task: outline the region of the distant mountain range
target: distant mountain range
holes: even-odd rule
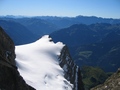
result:
[[[120,50],[120,24],[113,24],[101,23],[97,23],[95,24],[87,25],[83,24],[79,24],[73,25],[72,26],[68,28],[62,29],[53,33],[50,35],[53,39],[54,42],[60,41],[66,44],[69,48],[71,52],[71,54],[77,65],[78,64],[80,66],[88,65],[93,66],[98,66],[105,70],[106,71],[113,71],[117,70],[118,67],[119,69],[120,61],[119,62],[120,58],[119,56]]]
[[[49,34],[60,29],[69,27],[74,24],[86,24],[88,25],[96,23],[108,23],[113,24],[120,23],[120,19],[104,18],[92,16],[88,17],[89,16],[84,16],[68,17],[64,17],[48,16],[40,16],[32,17],[16,16],[9,15],[7,16],[2,16],[1,15],[0,20],[8,20],[6,21],[10,20],[21,24],[22,25],[23,25],[33,33],[37,35],[39,35],[39,37],[40,37],[46,34]]]

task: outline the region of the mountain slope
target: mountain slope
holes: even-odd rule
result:
[[[53,39],[53,41],[58,42],[56,41],[61,41],[68,45],[69,46],[75,46],[88,44],[100,42],[109,42],[117,40],[120,40],[120,24],[112,24],[114,25],[107,23],[97,23],[95,24],[88,25],[82,24],[75,24],[67,28],[61,29],[50,34],[50,35]]]
[[[20,24],[13,21],[6,20],[8,21],[4,20],[0,20],[0,25],[5,31],[12,39],[16,45],[29,43],[34,41],[38,39],[38,36],[37,36],[32,33],[24,26]]]
[[[83,87],[81,80],[80,76],[81,77],[79,69],[73,62],[70,57],[68,52],[67,54],[66,51],[67,50],[63,48],[64,46],[65,45],[59,42],[57,43],[52,42],[48,35],[46,35],[39,40],[33,43],[24,45],[16,46],[16,61],[18,68],[18,69],[23,77],[27,83],[28,84],[34,87],[35,89],[40,90],[84,90]],[[65,52],[63,52],[64,50]],[[69,73],[70,72],[72,73]]]
[[[38,35],[40,37],[44,35],[49,34],[52,32],[57,30],[58,29],[56,25],[51,23],[51,22],[46,21],[48,20],[44,20],[37,18],[21,18],[19,19],[13,19],[14,21],[19,23],[23,25],[33,33],[36,35]]]
[[[120,88],[120,68],[116,71],[118,72],[116,72],[107,79],[104,83],[97,86],[89,90],[119,90]]]
[[[81,66],[86,65],[99,66],[105,70],[105,71],[109,71],[111,72],[116,70],[119,66],[120,61],[119,60],[120,58],[118,54],[120,52],[119,47],[120,49],[120,43],[119,45],[120,39],[120,24],[113,24],[101,23],[98,23],[89,25],[80,24],[72,25],[72,26],[68,28],[62,29],[51,34],[50,35],[53,39],[53,41],[58,42],[56,41],[61,41],[67,45],[69,47],[71,54],[77,65]]]
[[[81,69],[81,71],[83,75],[83,80],[82,78],[85,88],[85,90],[90,90],[90,88],[94,87],[100,84],[104,83],[105,80],[109,77],[107,73],[106,73],[101,69],[97,67],[87,66],[83,66]]]
[[[99,39],[98,33],[97,33],[89,28],[87,25],[83,24],[77,24],[73,25],[67,28],[62,29],[58,31],[54,32],[51,34],[49,35],[54,39],[52,40],[56,42],[59,41],[63,42],[69,46],[76,46],[86,44],[97,42]]]

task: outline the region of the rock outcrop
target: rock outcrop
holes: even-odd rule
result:
[[[15,51],[15,46],[13,42],[9,36],[5,33],[1,27],[0,28],[0,90],[36,90],[30,86],[26,84],[22,77],[20,75],[17,69],[15,62],[15,54],[14,49]]]
[[[120,90],[120,67],[117,72],[110,76],[104,83],[93,88],[90,90]]]
[[[84,86],[82,80],[81,73],[79,68],[73,61],[69,53],[69,51],[67,47],[68,46],[64,46],[61,52],[61,55],[59,57],[60,65],[63,69],[65,73],[64,77],[69,81],[70,81],[70,84],[71,82],[74,86],[73,90],[84,90]]]

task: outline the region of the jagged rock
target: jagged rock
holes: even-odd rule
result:
[[[73,61],[69,53],[67,46],[64,46],[61,52],[61,55],[59,57],[60,65],[63,69],[65,72],[65,73],[64,77],[74,85],[74,86],[73,90],[84,90],[84,86],[82,80],[81,73],[79,68]]]
[[[104,83],[104,84],[99,85],[91,89],[92,90],[120,90],[120,69],[118,69],[118,71],[109,77]]]
[[[5,33],[1,27],[0,28],[0,90],[36,90],[30,86],[26,84],[22,77],[20,75],[17,69],[15,62],[15,47],[13,42],[9,36]]]

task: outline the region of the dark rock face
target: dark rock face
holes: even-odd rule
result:
[[[5,61],[10,62],[15,65],[15,59],[14,61],[15,57],[15,52],[14,51],[15,47],[13,42],[7,34],[3,31],[1,27],[0,28],[0,57],[6,60],[3,61],[7,60]]]
[[[91,89],[92,90],[120,90],[120,67],[117,72],[110,76],[104,83],[104,84],[99,85]]]
[[[65,72],[65,76],[64,77],[74,85],[74,86],[73,90],[84,90],[84,86],[82,82],[82,80],[81,73],[79,68],[73,61],[70,55],[67,47],[66,46],[62,49],[61,54],[59,57],[60,65],[63,69]]]
[[[20,75],[18,71],[17,72],[17,68],[15,64],[15,53],[14,51],[15,47],[13,42],[8,35],[4,32],[2,28],[0,26],[0,90],[36,90],[26,84],[22,77]]]

